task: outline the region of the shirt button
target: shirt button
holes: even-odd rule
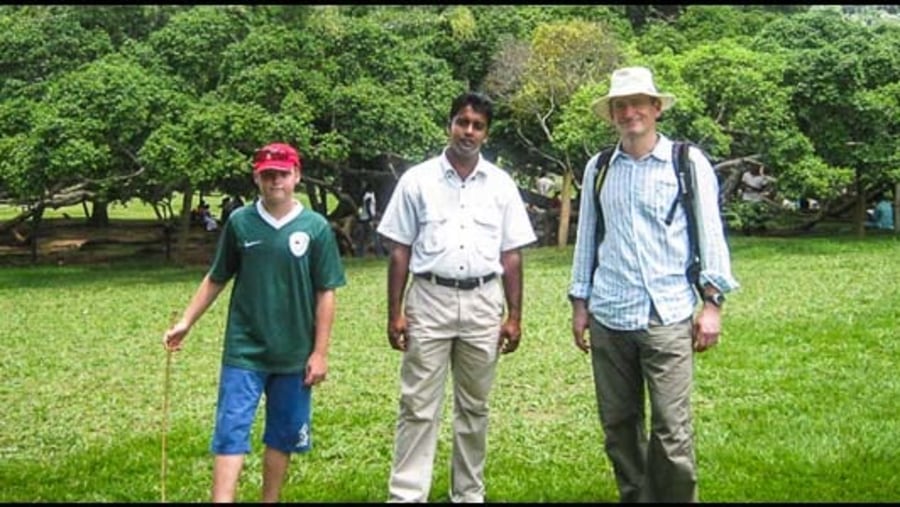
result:
[[[461,244],[459,247],[460,249],[464,249],[464,245]]]
[[[459,270],[461,271],[465,269],[464,268],[463,266],[459,266]]]

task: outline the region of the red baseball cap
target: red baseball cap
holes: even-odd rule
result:
[[[288,172],[296,168],[301,171],[302,167],[298,151],[290,145],[285,143],[273,143],[267,145],[260,149],[254,154],[253,164],[254,174],[266,170],[275,170]]]

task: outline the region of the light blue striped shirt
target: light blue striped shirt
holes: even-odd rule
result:
[[[597,154],[588,162],[583,176],[577,235],[569,291],[570,297],[588,300],[588,310],[604,326],[618,330],[647,329],[652,306],[664,325],[675,323],[691,317],[698,300],[686,275],[690,252],[686,213],[679,203],[670,226],[664,222],[678,193],[678,183],[672,163],[672,141],[660,134],[652,153],[637,161],[615,147],[601,192],[605,232],[603,241],[596,245],[596,219],[594,188]],[[698,239],[702,261],[700,284],[710,284],[725,294],[739,287],[731,272],[729,251],[724,235],[718,204],[718,182],[710,163],[698,149],[692,147],[688,154],[694,166],[694,199],[698,225]],[[600,258],[597,269],[592,273],[592,248]]]

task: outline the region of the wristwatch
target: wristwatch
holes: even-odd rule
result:
[[[708,302],[712,304],[717,307],[721,308],[725,301],[725,297],[723,293],[719,292],[716,292],[710,295],[703,295],[703,301]]]

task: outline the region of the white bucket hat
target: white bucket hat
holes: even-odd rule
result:
[[[611,121],[609,105],[609,100],[613,98],[640,94],[658,98],[661,102],[661,112],[668,109],[675,103],[675,96],[667,93],[659,93],[654,83],[651,71],[644,67],[629,67],[615,70],[612,74],[610,89],[608,94],[596,100],[592,105],[593,111],[599,116],[607,121]]]

